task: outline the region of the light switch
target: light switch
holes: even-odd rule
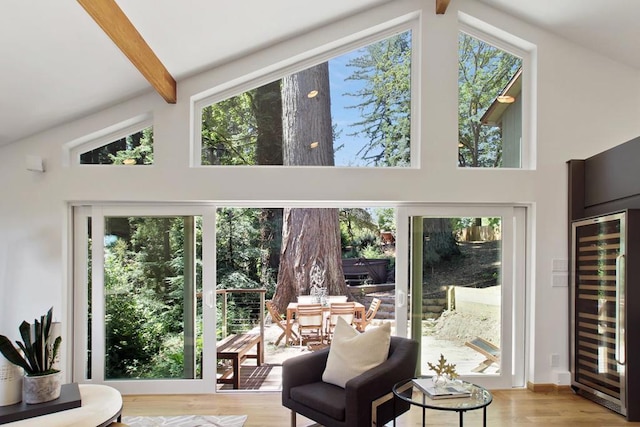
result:
[[[567,272],[568,270],[568,260],[564,259],[554,259],[552,262],[552,271],[557,272]]]

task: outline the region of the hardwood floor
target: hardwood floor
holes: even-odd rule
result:
[[[640,422],[627,423],[623,417],[582,397],[575,395],[569,391],[551,392],[534,392],[527,390],[493,390],[494,399],[487,412],[487,425],[492,427],[531,426],[571,426],[592,427],[640,426]],[[280,392],[225,392],[211,395],[132,395],[123,397],[124,403],[123,415],[186,415],[190,414],[217,415],[249,415],[245,427],[289,427],[290,411],[280,405]],[[427,426],[458,426],[458,417],[456,413],[437,411],[427,411]],[[421,426],[421,411],[415,408],[400,417],[397,423],[398,427]],[[464,426],[482,426],[481,410],[468,412],[464,416]],[[307,426],[313,423],[298,415],[297,425]]]

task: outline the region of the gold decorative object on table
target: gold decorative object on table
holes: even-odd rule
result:
[[[436,376],[433,380],[435,384],[440,384],[445,383],[448,381],[454,380],[459,376],[455,369],[456,365],[451,363],[447,363],[447,359],[441,353],[436,365],[430,362],[427,362],[428,367],[435,372]]]

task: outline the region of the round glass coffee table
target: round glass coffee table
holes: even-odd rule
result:
[[[407,379],[395,384],[392,389],[394,396],[394,420],[393,425],[396,426],[395,418],[396,412],[396,398],[413,405],[422,408],[422,425],[425,426],[425,421],[426,409],[430,409],[446,411],[454,411],[459,413],[459,426],[463,427],[463,416],[465,412],[479,409],[483,409],[483,426],[486,427],[486,415],[487,407],[492,401],[492,394],[486,389],[480,386],[464,381],[456,380],[454,385],[469,392],[469,396],[464,397],[442,398],[432,398],[413,383],[413,379]]]

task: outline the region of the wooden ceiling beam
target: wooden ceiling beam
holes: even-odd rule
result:
[[[445,14],[450,2],[450,0],[436,0],[436,14]]]
[[[176,83],[174,79],[114,0],[76,0],[80,4],[132,63],[142,74],[162,97],[169,103],[177,103]]]

